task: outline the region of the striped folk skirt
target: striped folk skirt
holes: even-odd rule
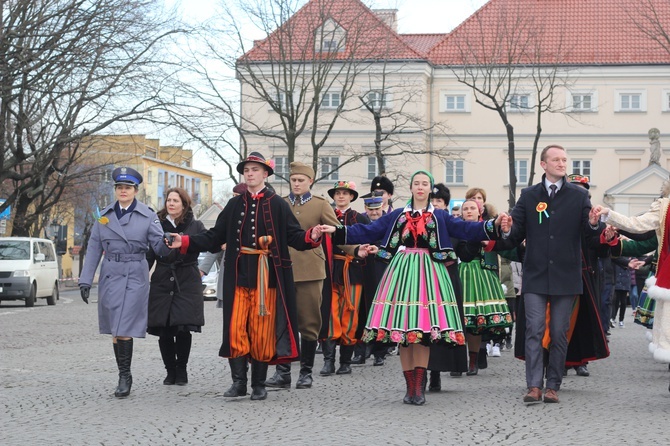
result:
[[[653,326],[656,301],[647,295],[647,288],[646,284],[641,292],[638,306],[635,311],[634,322],[652,330]],[[651,273],[649,277],[654,276]]]
[[[499,335],[504,335],[507,328],[512,327],[512,318],[504,294],[502,287],[495,273],[482,267],[479,259],[468,262],[460,262],[459,267],[459,275],[462,283],[464,307],[465,327],[465,332],[476,335],[482,334]]]
[[[415,344],[429,345],[432,341],[460,345],[465,343],[462,325],[450,278],[445,265],[433,261],[428,249],[408,248],[399,251],[394,255],[381,280],[374,298],[362,339],[367,342],[375,341],[382,342],[398,342],[404,345]]]

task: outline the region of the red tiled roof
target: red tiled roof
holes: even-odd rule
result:
[[[254,47],[239,59],[259,62],[279,59],[283,57],[287,60],[311,60],[325,54],[332,59],[346,60],[354,56],[358,59],[415,60],[425,60],[425,56],[403,41],[397,33],[380,19],[377,15],[359,0],[310,0],[276,30],[263,40],[255,42]],[[329,18],[338,23],[346,32],[346,49],[335,54],[315,53],[315,31]]]
[[[522,62],[571,65],[670,64],[670,52],[642,32],[636,23],[646,23],[642,14],[651,4],[666,34],[670,32],[670,0],[491,0],[456,28],[429,52],[428,59],[436,65],[456,65],[478,61],[482,63],[503,63],[513,45],[509,44],[508,36],[521,36],[513,40],[519,43],[531,34],[540,45],[533,44],[524,50],[525,56],[515,56],[515,60],[526,59]]]
[[[408,45],[421,54],[426,54],[437,44],[443,39],[447,36],[446,32],[445,34],[400,34],[400,38]]]

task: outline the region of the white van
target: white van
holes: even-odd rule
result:
[[[36,298],[47,298],[47,305],[55,305],[59,297],[58,281],[59,277],[59,268],[52,240],[27,237],[1,237],[0,242],[0,300],[24,300],[26,308],[34,306]]]

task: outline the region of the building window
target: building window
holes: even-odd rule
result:
[[[380,110],[388,107],[388,93],[383,91],[378,90],[374,90],[367,93],[367,105],[374,110]]]
[[[341,98],[341,94],[338,92],[332,92],[328,93],[324,93],[322,98],[321,105],[322,108],[335,108],[339,107]]]
[[[515,159],[515,173],[517,181],[517,184],[528,184],[528,160],[522,159]]]
[[[102,173],[102,178],[103,182],[112,182],[112,171],[110,170],[104,170]]]
[[[153,174],[152,170],[148,170],[147,175],[147,184],[152,184],[153,178]]]
[[[321,174],[324,180],[339,180],[339,171],[337,170],[339,166],[339,157],[320,157]]]
[[[278,178],[288,180],[290,175],[290,168],[289,164],[288,157],[282,156],[274,157],[275,165],[274,171],[274,175]]]
[[[465,99],[466,101],[465,95],[445,95],[445,107],[446,111],[452,111],[450,112],[461,111],[465,111]]]
[[[446,161],[446,180],[445,178],[447,184],[462,184],[464,180],[463,178],[464,162],[461,160],[454,160],[450,161]]]
[[[593,98],[591,94],[572,94],[572,111],[591,111],[593,107]]]
[[[646,111],[646,91],[640,90],[630,90],[628,91],[617,91],[617,95],[615,105],[615,112],[642,112]]]
[[[572,160],[572,170],[571,174],[576,174],[584,176],[591,176],[591,160]]]
[[[367,162],[367,179],[369,180],[373,180],[377,175],[378,177],[378,168],[377,161],[376,157],[372,156],[369,156]]]
[[[634,111],[640,110],[641,105],[640,102],[640,94],[623,94],[620,96],[621,104],[621,111],[630,110],[636,110]]]
[[[530,94],[512,94],[509,98],[509,111],[517,112],[521,112],[529,110],[531,108],[530,103]]]
[[[337,22],[329,18],[323,24],[315,30],[315,52],[340,52],[344,50],[346,46],[346,32]]]
[[[662,95],[662,111],[665,112],[670,112],[670,90],[663,90]]]
[[[175,174],[170,174],[169,177],[168,186],[166,187],[170,188],[175,187],[177,186],[176,181]]]

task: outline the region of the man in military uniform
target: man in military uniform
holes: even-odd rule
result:
[[[312,250],[306,251],[289,250],[293,265],[298,313],[298,327],[301,337],[301,367],[296,389],[312,388],[312,374],[318,337],[322,322],[320,310],[323,284],[326,274],[326,259],[324,249],[320,246]],[[302,228],[306,229],[321,224],[337,225],[338,221],[329,203],[324,198],[312,195],[310,191],[314,180],[315,173],[311,166],[298,162],[291,162],[290,167],[290,177],[291,193],[285,199]],[[273,377],[267,380],[266,385],[271,387],[288,388],[291,384],[290,364],[279,364]]]

